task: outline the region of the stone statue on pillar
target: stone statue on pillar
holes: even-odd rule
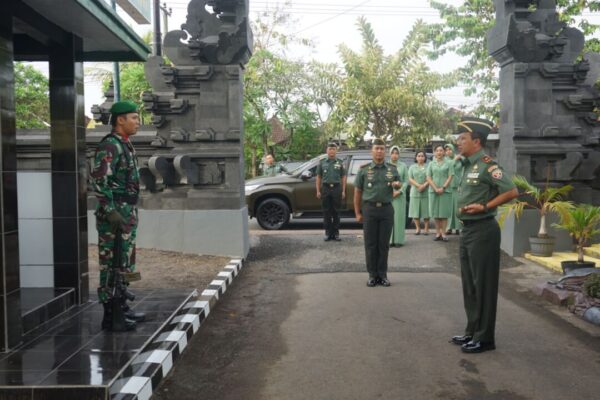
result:
[[[244,190],[243,123],[243,78],[244,66],[252,55],[253,39],[248,16],[249,0],[190,0],[187,9],[187,19],[180,29],[167,32],[163,41],[164,57],[151,55],[145,65],[145,75],[153,90],[143,94],[143,109],[152,113],[152,123],[157,133],[151,143],[153,154],[140,162],[141,191],[140,208],[140,225],[147,221],[147,227],[140,226],[139,245],[144,246],[144,235],[155,236],[146,242],[152,247],[207,254],[215,254],[245,257],[248,251],[247,213]],[[99,120],[106,103],[96,108],[95,118]],[[168,245],[157,245],[155,241],[169,241]],[[165,231],[170,234],[160,236]]]
[[[600,126],[596,109],[600,104],[600,94],[595,85],[600,77],[600,55],[596,53],[580,55],[584,47],[585,39],[583,33],[559,20],[555,0],[495,0],[496,14],[496,24],[488,34],[488,47],[490,54],[500,63],[500,103],[501,107],[499,129],[500,143],[498,153],[499,163],[512,173],[517,173],[539,185],[549,181],[551,185],[573,184],[576,188],[573,192],[576,201],[600,204]]]

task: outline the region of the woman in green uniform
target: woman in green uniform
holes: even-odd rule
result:
[[[452,193],[450,188],[450,184],[454,174],[453,165],[445,159],[445,153],[442,145],[437,145],[434,150],[434,160],[430,162],[427,168],[427,180],[429,183],[429,202],[430,216],[435,219],[436,229],[436,234],[435,241],[448,241],[446,234],[446,228],[448,219],[451,215],[452,203]]]
[[[429,220],[430,216],[429,211],[429,202],[427,188],[429,185],[426,178],[426,161],[427,159],[425,151],[417,151],[415,158],[415,163],[408,169],[408,180],[411,186],[410,192],[409,217],[413,219],[416,229],[415,235],[421,235],[420,219],[424,219],[424,235],[429,235]]]
[[[400,177],[401,187],[393,190],[393,197],[392,204],[394,211],[394,221],[392,233],[390,240],[390,247],[398,247],[403,245],[405,241],[406,209],[406,192],[408,185],[408,167],[401,161],[399,161],[400,151],[399,146],[393,146],[390,151],[390,163],[396,166],[396,168]]]
[[[462,226],[460,221],[458,218],[458,211],[457,202],[458,188],[460,181],[459,177],[462,176],[463,167],[461,162],[459,160],[460,156],[457,157],[455,150],[455,146],[449,143],[444,146],[446,158],[453,166],[454,176],[450,184],[450,188],[452,192],[452,204],[451,215],[448,220],[448,224],[446,234],[452,234],[452,230],[454,230],[457,235]]]

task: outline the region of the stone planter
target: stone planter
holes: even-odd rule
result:
[[[588,268],[595,268],[595,262],[585,262],[585,261],[581,263],[575,260],[571,261],[563,261],[562,260],[561,265],[563,272],[565,275],[572,271],[577,269]]]
[[[555,238],[553,237],[542,238],[534,236],[535,237],[529,237],[530,246],[530,250],[531,254],[537,256],[548,257],[552,256],[553,250],[554,250]]]

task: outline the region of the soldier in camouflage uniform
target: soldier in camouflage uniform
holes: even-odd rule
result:
[[[102,326],[106,329],[111,329],[109,305],[113,288],[109,275],[113,261],[115,238],[118,233],[121,237],[121,272],[135,272],[135,244],[138,219],[137,203],[139,195],[139,173],[134,149],[129,138],[136,134],[140,124],[136,103],[125,101],[114,103],[111,109],[112,131],[100,141],[95,153],[91,174],[92,182],[98,202],[96,213],[96,224],[98,232],[100,279],[98,291],[99,301],[105,305],[105,316]],[[145,319],[143,313],[135,313],[123,302],[127,326],[132,330],[135,326],[135,322]]]

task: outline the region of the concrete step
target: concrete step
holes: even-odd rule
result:
[[[600,244],[593,244],[592,246],[584,248],[584,252],[586,256],[587,255],[591,257],[600,258]]]
[[[562,273],[561,261],[577,260],[577,253],[573,252],[554,252],[551,257],[545,257],[535,256],[529,253],[525,253],[524,257],[556,272]],[[600,253],[597,257],[591,256],[586,256],[585,261],[595,262],[597,266],[600,266]]]

